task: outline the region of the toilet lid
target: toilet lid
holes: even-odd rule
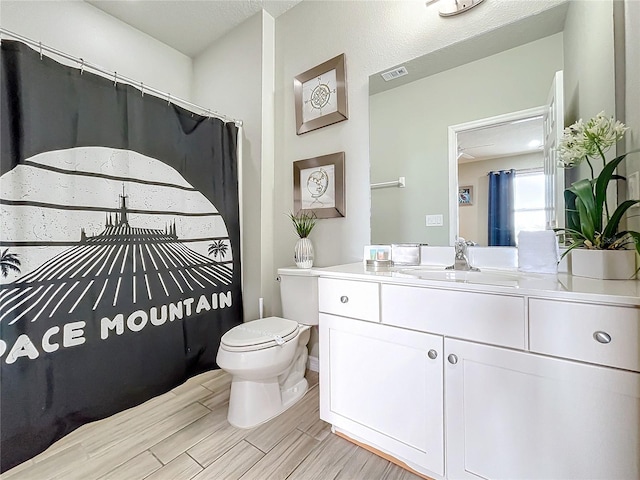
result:
[[[269,317],[244,323],[233,328],[227,332],[222,336],[221,343],[226,346],[234,348],[250,349],[260,349],[275,345],[281,344],[296,336],[298,329],[298,323],[294,321],[277,317]]]

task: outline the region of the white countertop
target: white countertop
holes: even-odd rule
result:
[[[431,267],[423,265],[414,267],[394,267],[387,271],[368,271],[362,262],[322,268],[313,268],[312,272],[322,277],[360,280],[387,283],[409,285],[487,293],[567,300],[572,300],[596,303],[606,303],[620,305],[640,306],[640,280],[599,280],[574,276],[565,273],[547,274],[523,273],[516,270],[505,270],[483,269],[482,273],[508,276],[509,280],[499,284],[453,280],[425,278],[419,278],[420,269],[430,272],[444,269],[444,267]],[[415,276],[407,272],[416,269]]]

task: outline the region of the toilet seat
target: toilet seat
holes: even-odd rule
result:
[[[283,344],[295,337],[298,333],[299,326],[297,322],[279,317],[269,317],[244,323],[233,328],[224,334],[221,339],[221,346],[228,351],[252,351],[264,349]]]

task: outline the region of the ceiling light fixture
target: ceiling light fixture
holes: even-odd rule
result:
[[[443,17],[448,17],[457,15],[467,11],[476,6],[485,0],[447,0],[446,5],[440,8],[439,15]],[[435,3],[439,0],[427,0],[426,3],[427,6],[431,4]]]

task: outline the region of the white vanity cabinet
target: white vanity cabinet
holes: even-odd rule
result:
[[[451,479],[551,479],[566,480],[603,479],[640,479],[640,374],[453,339],[445,339],[445,389],[447,448],[447,476]]]
[[[626,284],[631,294],[608,295],[593,299],[589,290],[557,293],[553,284],[546,288],[514,289],[477,288],[440,282],[423,283],[379,277],[377,282],[365,275],[336,278],[326,274],[319,279],[320,317],[320,415],[341,433],[389,454],[419,472],[435,479],[531,480],[640,479],[640,306],[634,284]]]
[[[320,415],[324,420],[345,431],[352,437],[405,461],[440,475],[444,474],[443,341],[443,337],[337,316],[320,313],[320,356],[322,363],[320,371]]]

